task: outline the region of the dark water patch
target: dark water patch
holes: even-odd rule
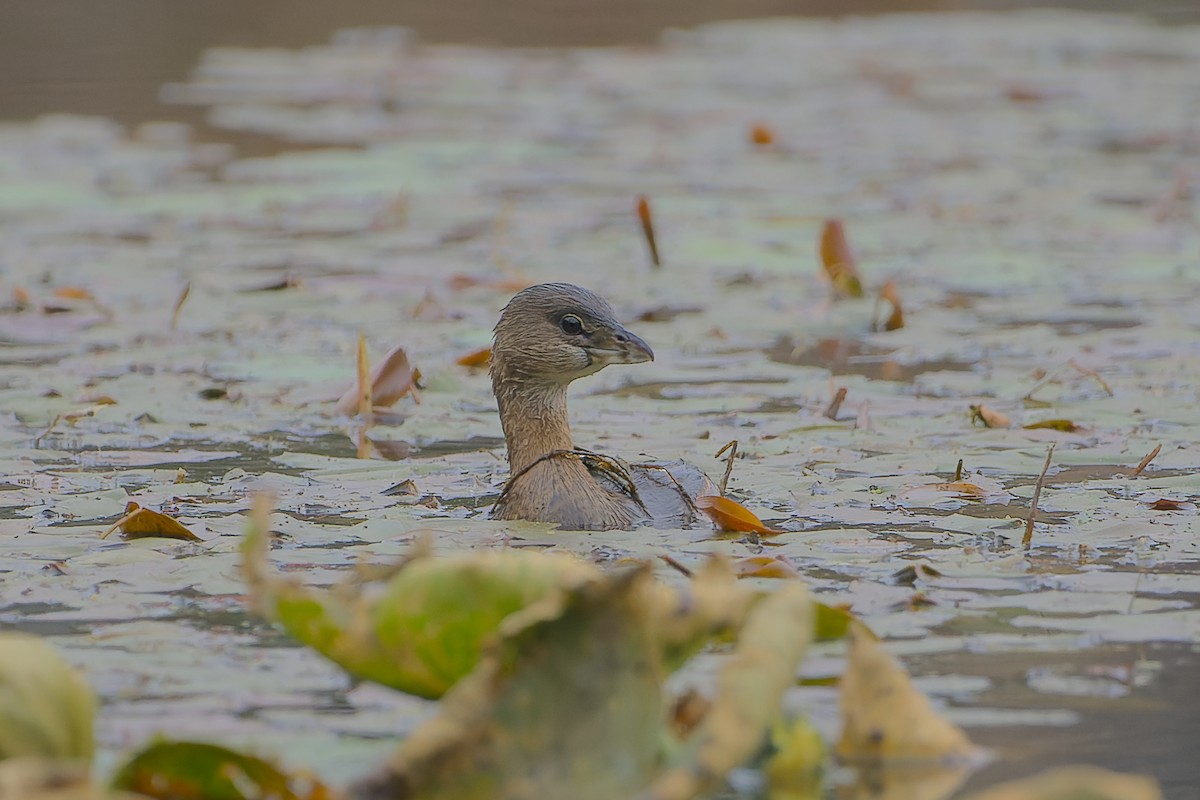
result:
[[[1079,484],[1090,481],[1104,481],[1125,478],[1133,478],[1132,474],[1136,466],[1130,465],[1102,464],[1086,464],[1082,465],[1070,465],[1059,468],[1052,466],[1044,481],[1045,485],[1066,485]],[[1194,474],[1196,470],[1184,469],[1153,469],[1152,465],[1141,474],[1146,477],[1167,478]],[[999,476],[1006,486],[1010,488],[1034,484],[1038,476],[1028,475],[1019,476]],[[1138,484],[1132,483],[1129,489],[1136,490]]]
[[[319,506],[305,506],[300,510],[288,512],[289,511],[280,512],[299,521],[347,527],[357,525],[365,521],[367,517],[357,516],[347,516],[335,508]],[[327,549],[333,549],[361,544],[360,541],[353,540],[335,543],[327,541],[316,547]]]
[[[75,620],[41,619],[39,615],[75,611],[73,607],[55,603],[39,603],[17,603],[0,607],[0,630],[14,630],[40,636],[65,636],[87,634],[93,629],[91,623]]]
[[[869,344],[859,340],[844,338],[824,338],[810,344],[784,336],[763,351],[774,362],[829,370],[834,375],[859,375],[869,379],[902,382],[911,382],[921,375],[932,372],[951,371],[972,371],[974,362],[951,359],[915,360],[897,358],[896,350]]]
[[[384,459],[394,461],[410,458],[430,458],[492,450],[504,445],[504,438],[488,436],[473,436],[466,439],[424,440],[409,441],[405,440],[370,439],[371,444]],[[357,445],[347,436],[339,432],[304,437],[292,435],[288,437],[290,451],[340,458],[357,458]]]
[[[986,677],[992,686],[964,703],[973,707],[1038,711],[1061,709],[1078,715],[1079,724],[1060,726],[1038,725],[969,726],[968,731],[973,741],[996,752],[997,759],[974,774],[963,788],[964,793],[1068,763],[1098,763],[1115,770],[1151,774],[1159,780],[1167,800],[1200,800],[1200,763],[1194,756],[1195,743],[1200,740],[1200,718],[1185,698],[1192,698],[1200,688],[1200,652],[1195,645],[1165,644],[1107,644],[1092,648],[1059,652],[957,652],[912,656],[904,660],[916,676],[954,674]],[[1114,695],[1049,693],[1031,687],[1031,676],[1040,670],[1097,681],[1111,680]]]
[[[455,454],[477,452],[491,450],[502,447],[504,443],[503,437],[481,436],[473,436],[463,440],[439,440],[414,444],[412,454],[413,458],[429,458]]]
[[[1037,318],[1010,318],[994,321],[990,325],[1002,330],[1023,329],[1039,325],[1047,326],[1060,336],[1070,336],[1107,330],[1117,330],[1133,328],[1142,325],[1142,320],[1125,317],[1104,317],[1068,316],[1067,315]]]
[[[733,380],[723,378],[671,381],[660,381],[644,383],[629,383],[616,388],[597,392],[598,395],[607,395],[623,397],[634,396],[660,400],[679,399],[709,394],[700,390],[704,388],[733,383],[743,386],[750,384],[783,384],[789,382],[784,378],[751,376]]]

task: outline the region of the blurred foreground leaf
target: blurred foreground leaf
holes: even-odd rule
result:
[[[717,695],[701,723],[686,739],[667,772],[655,781],[648,796],[657,800],[686,800],[719,786],[729,771],[747,761],[762,747],[772,724],[780,713],[780,701],[785,691],[794,683],[796,670],[812,638],[815,611],[807,590],[801,582],[789,582],[764,597],[751,609],[740,628],[734,651],[723,663],[717,678]]]
[[[356,800],[382,800],[395,797],[466,800],[534,800],[557,797],[591,800],[631,797],[682,800],[720,783],[728,770],[744,762],[759,749],[811,635],[813,611],[804,585],[792,582],[758,600],[745,614],[734,652],[719,671],[716,698],[682,744],[662,750],[669,737],[663,682],[670,666],[662,643],[688,641],[705,629],[716,631],[737,620],[741,613],[717,585],[738,586],[725,568],[704,571],[690,592],[669,593],[656,583],[647,564],[630,570],[595,576],[559,594],[553,594],[504,620],[498,640],[487,649],[477,669],[447,692],[437,716],[408,737],[384,769],[351,790]],[[666,635],[676,619],[684,624]]]
[[[504,618],[543,598],[595,576],[597,569],[571,557],[544,555],[537,559],[519,551],[478,552],[445,559],[414,556],[384,576],[388,581],[354,582],[336,592],[313,592],[298,581],[273,575],[267,566],[268,511],[261,501],[256,507],[243,548],[243,571],[254,608],[296,638],[332,660],[354,675],[424,698],[438,698],[477,665],[484,641],[495,634]]]
[[[651,573],[645,567],[585,582],[567,592],[549,596],[506,621],[499,641],[474,672],[446,694],[438,714],[404,741],[383,772],[359,784],[353,792],[355,798],[452,798],[456,800],[507,800],[561,797],[594,800],[628,797],[644,784],[658,763],[663,703],[660,661],[643,601]]]
[[[826,752],[825,744],[819,732],[805,717],[801,716],[787,722],[778,719],[771,732],[771,742],[775,752],[766,762],[764,770],[768,783],[768,800],[819,800],[822,796],[822,777]]]
[[[1162,795],[1154,779],[1146,776],[1118,773],[1092,766],[1072,766],[1050,770],[1030,778],[1006,783],[970,795],[964,800],[1161,800]]]
[[[859,624],[850,627],[851,643],[848,666],[841,682],[841,702],[843,730],[837,749],[838,756],[847,761],[898,764],[928,762],[951,763],[965,761],[979,753],[963,731],[934,710],[927,697],[914,687],[906,671],[885,649],[875,636]]]
[[[267,761],[218,746],[204,743],[163,741],[151,744],[136,754],[120,768],[113,780],[113,788],[130,790],[161,800],[257,800],[264,798],[275,800],[334,800],[337,796],[321,783],[311,778],[288,775]]]
[[[0,632],[0,760],[23,756],[36,756],[52,759],[89,761],[92,757],[94,701],[91,691],[79,673],[66,663],[53,647],[38,637],[15,632]]]
[[[856,624],[856,618],[848,609],[838,606],[830,606],[824,603],[814,603],[815,611],[814,637],[819,641],[839,639],[847,635],[852,624]]]
[[[143,796],[120,791],[113,791],[94,785],[89,776],[87,763],[79,761],[66,761],[34,757],[23,757],[0,761],[0,800],[146,800]]]

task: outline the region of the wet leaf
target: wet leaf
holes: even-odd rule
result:
[[[1082,429],[1072,421],[1067,419],[1048,419],[1024,425],[1023,428],[1028,430],[1039,429],[1048,429],[1073,433]]]
[[[709,516],[721,530],[767,534],[777,534],[783,532],[768,527],[754,514],[737,502],[717,495],[706,495],[695,498],[696,507]]]
[[[1094,766],[1068,766],[1045,771],[1033,777],[1001,784],[982,791],[970,794],[965,800],[1161,800],[1162,794],[1154,778],[1139,775],[1118,773]]]
[[[989,428],[1006,428],[1012,426],[1012,421],[1008,416],[985,405],[980,404],[969,406],[972,424],[978,422]]]
[[[385,496],[415,496],[419,495],[419,491],[415,482],[411,479],[407,479],[386,489],[381,493]]]
[[[105,538],[115,530],[119,529],[125,539],[133,539],[153,537],[176,539],[197,542],[205,541],[197,536],[176,520],[160,512],[140,507],[135,501],[126,504],[123,517],[102,533],[100,538]]]
[[[161,800],[256,800],[269,797],[278,800],[335,800],[336,795],[320,782],[310,777],[291,776],[267,761],[212,744],[181,741],[160,741],[146,747],[134,755],[118,769],[112,783],[114,788],[128,790]]]
[[[95,704],[92,693],[81,675],[65,662],[54,647],[36,636],[10,631],[0,631],[0,760],[28,756],[67,760],[90,760],[93,752],[93,720]]]
[[[458,365],[474,369],[487,367],[490,363],[491,359],[491,350],[490,346],[486,346],[473,351],[462,356],[455,360]]]
[[[845,298],[860,298],[865,296],[857,265],[848,243],[843,223],[840,219],[830,219],[825,221],[821,234],[819,252],[824,273],[832,286],[836,297]]]
[[[838,756],[850,762],[951,762],[976,756],[977,750],[962,731],[935,711],[926,697],[914,687],[906,671],[886,650],[875,636],[860,626],[851,626],[851,646],[848,664],[841,682],[841,702],[843,729],[837,748]]]
[[[388,408],[405,395],[411,394],[415,402],[420,402],[418,382],[420,378],[420,371],[411,366],[404,348],[397,346],[388,352],[370,373],[370,393],[366,396],[372,408]],[[337,413],[351,415],[357,412],[362,401],[357,383],[341,396],[336,405]]]

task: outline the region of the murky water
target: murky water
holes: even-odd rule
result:
[[[213,4],[173,14],[135,2],[79,8],[72,27],[25,3],[0,7],[0,60],[0,113],[16,118],[52,110],[211,120],[196,142],[173,126],[125,131],[104,122],[58,119],[0,130],[2,287],[0,397],[10,422],[0,434],[0,623],[47,634],[87,671],[104,701],[99,733],[105,760],[168,725],[171,735],[274,744],[285,759],[342,780],[364,772],[429,706],[361,686],[244,612],[236,546],[249,496],[266,491],[277,497],[278,568],[328,585],[358,563],[396,559],[424,528],[447,550],[507,545],[567,551],[598,560],[781,553],[825,600],[849,604],[902,655],[928,693],[998,757],[967,782],[973,788],[1071,761],[1153,773],[1177,800],[1199,798],[1197,685],[1200,657],[1194,318],[1198,246],[1188,172],[1196,147],[1190,109],[1200,46],[1186,31],[1090,17],[945,17],[728,25],[629,50],[516,51],[494,48],[411,48],[400,36],[360,33],[314,51],[215,53],[173,97],[194,107],[157,105],[158,86],[186,78],[204,47],[216,43],[296,45],[323,42],[340,23],[409,21],[428,39],[543,44],[654,41],[659,27],[717,18],[725,9],[656,5],[644,14],[583,13],[552,36],[518,5],[454,19],[445,7],[352,4],[336,9]],[[514,283],[565,278],[594,283],[655,347],[659,361],[590,378],[573,397],[578,442],[624,456],[684,457],[719,476],[718,446],[739,439],[732,494],[788,532],[770,540],[698,532],[563,534],[484,520],[506,471],[487,377],[455,361],[484,342]],[[400,342],[429,380],[420,406],[406,398],[363,460],[354,423],[332,412],[329,395],[351,381],[359,332],[377,355]],[[906,328],[873,333],[870,304],[831,300],[812,253],[820,219],[844,214],[870,289],[891,277],[906,301]],[[96,539],[131,500],[176,514],[202,534],[203,545]],[[630,210],[640,193],[654,198],[666,267],[648,268]],[[788,699],[833,736],[838,721],[832,689],[803,685]],[[1029,549],[1020,544],[1034,484],[1050,443],[1057,447]],[[829,645],[804,667],[815,680],[837,675],[842,652]],[[981,402],[1005,411],[1013,427],[981,428],[967,410]],[[773,125],[778,146],[752,148],[745,131],[754,119]],[[1192,18],[1194,5],[1162,2],[1151,9],[1173,22]],[[943,489],[961,459],[975,495]],[[1056,417],[1079,423],[1076,433],[1020,427]],[[1140,476],[1133,466],[1159,443],[1163,451]],[[840,413],[825,415],[837,388],[847,389]],[[51,30],[74,50],[44,46]],[[837,7],[879,12],[913,4]],[[187,284],[177,326],[169,313]]]

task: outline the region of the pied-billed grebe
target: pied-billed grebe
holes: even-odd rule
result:
[[[618,322],[611,304],[595,293],[569,283],[552,283],[533,286],[515,295],[504,309],[495,328],[490,370],[506,444],[511,476],[491,513],[494,518],[551,522],[569,530],[602,530],[650,524],[660,527],[684,527],[698,520],[691,498],[708,487],[707,478],[698,470],[683,464],[630,466],[619,460],[574,448],[567,415],[567,390],[570,383],[612,364],[634,364],[654,360],[650,346]]]

